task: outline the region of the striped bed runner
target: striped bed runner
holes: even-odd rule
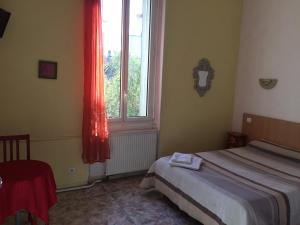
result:
[[[204,163],[199,171],[194,171],[186,169],[170,167],[167,163],[167,158],[163,158],[159,160],[153,165],[148,174],[142,182],[141,186],[145,188],[155,187],[155,188],[164,186],[164,194],[172,196],[168,190],[178,197],[182,198],[189,203],[182,204],[182,209],[185,210],[187,204],[191,205],[200,212],[187,212],[205,224],[250,225],[300,225],[300,219],[299,213],[300,205],[300,161],[295,156],[291,157],[284,155],[287,149],[281,150],[277,148],[273,151],[273,146],[267,146],[262,142],[258,142],[246,147],[218,151],[198,153],[194,156],[202,158]],[[244,215],[234,214],[234,209]],[[204,196],[204,193],[211,193],[210,195]],[[196,217],[200,213],[205,216]],[[175,198],[174,202],[180,205]],[[280,151],[284,152],[282,156]],[[206,224],[202,221],[208,221]],[[299,154],[300,160],[300,153],[292,153]]]

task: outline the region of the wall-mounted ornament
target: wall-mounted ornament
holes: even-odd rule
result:
[[[278,81],[278,79],[266,79],[260,78],[259,81],[260,86],[265,89],[271,89],[275,87]]]
[[[52,79],[57,79],[57,62],[47,61],[40,60],[38,64],[39,66],[38,70],[39,74],[38,73],[39,78]]]
[[[197,66],[193,70],[194,86],[194,90],[195,88],[199,95],[200,96],[204,96],[206,92],[210,89],[212,81],[212,80],[214,77],[214,71],[210,64],[209,60],[205,58],[204,58],[200,60]]]

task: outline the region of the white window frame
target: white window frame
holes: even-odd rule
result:
[[[122,38],[121,77],[120,100],[120,118],[109,118],[108,121],[109,131],[132,130],[150,130],[154,129],[159,130],[160,118],[161,93],[162,73],[164,41],[165,19],[165,10],[166,0],[151,0],[150,23],[150,31],[149,54],[148,77],[147,117],[127,117],[127,112],[128,68],[129,27],[129,18],[130,0],[123,0],[122,15],[123,15],[122,22]]]

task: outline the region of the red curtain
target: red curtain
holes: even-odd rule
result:
[[[82,136],[83,140],[83,150],[82,157],[84,162],[87,163],[102,162],[109,158],[108,132],[107,127],[107,121],[105,109],[104,88],[104,62],[103,57],[102,34],[101,2],[100,0],[99,0],[84,0],[84,97],[83,120]]]

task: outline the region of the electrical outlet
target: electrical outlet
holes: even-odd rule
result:
[[[252,124],[252,118],[251,117],[247,117],[246,120],[246,122],[250,124],[251,122]]]
[[[72,167],[68,168],[68,172],[71,176],[72,175],[76,173],[76,168],[75,167]]]

